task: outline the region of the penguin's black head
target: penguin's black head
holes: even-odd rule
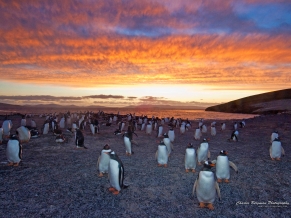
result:
[[[111,147],[107,144],[102,148],[105,150],[109,150],[110,148]]]
[[[160,145],[165,145],[162,139],[159,144]]]
[[[163,134],[164,138],[168,138],[168,134],[166,133]]]
[[[219,154],[220,155],[225,156],[229,153],[227,151],[223,150],[221,150]]]
[[[215,166],[215,164],[210,161],[205,161],[204,164],[204,168],[208,169],[212,169],[210,168]]]
[[[187,147],[189,148],[193,148],[193,143],[189,143]]]

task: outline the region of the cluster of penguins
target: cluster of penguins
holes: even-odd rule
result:
[[[8,139],[6,153],[9,166],[18,166],[22,158],[22,143],[26,143],[33,137],[37,137],[41,134],[45,135],[51,132],[56,136],[55,141],[58,143],[66,142],[66,137],[61,129],[72,126],[66,130],[74,134],[75,138],[75,144],[77,148],[86,148],[84,145],[84,137],[83,132],[88,122],[92,135],[100,133],[100,125],[111,126],[112,123],[118,125],[118,129],[113,133],[116,135],[123,134],[126,155],[130,156],[134,153],[132,150],[132,144],[139,145],[133,139],[133,135],[138,135],[134,132],[139,129],[149,135],[156,130],[156,138],[164,138],[157,141],[158,147],[155,156],[158,167],[168,167],[168,161],[172,151],[175,138],[174,128],[179,128],[181,135],[191,128],[191,122],[187,120],[168,118],[159,119],[153,116],[150,120],[147,116],[136,117],[134,114],[121,115],[105,114],[102,110],[97,113],[88,112],[84,114],[71,114],[68,110],[59,121],[56,114],[47,115],[44,123],[42,127],[41,133],[37,130],[35,121],[31,118],[31,126],[26,125],[26,115],[22,117],[21,126],[16,129],[16,134],[9,134],[13,125],[11,120],[6,117],[0,129],[0,144],[3,140]],[[223,182],[228,183],[230,178],[230,166],[238,173],[237,166],[231,161],[229,161],[227,151],[221,150],[216,160],[210,160],[209,141],[204,138],[198,147],[196,152],[192,143],[188,143],[185,153],[184,161],[186,173],[191,172],[195,173],[197,164],[203,165],[203,169],[199,173],[193,187],[192,194],[196,194],[199,203],[199,207],[203,208],[214,209],[213,205],[216,195],[221,199],[219,185],[217,184]],[[108,175],[110,186],[109,191],[115,195],[119,194],[121,190],[128,187],[124,182],[124,167],[122,161],[107,143],[100,153],[97,163],[97,168],[99,172],[99,177],[103,177],[105,173]],[[269,151],[272,160],[279,160],[285,153],[280,141],[278,132],[274,131],[271,135],[271,145]],[[198,122],[198,127],[194,133],[194,139],[198,140],[202,137],[202,133],[207,133],[207,128],[202,119]],[[234,122],[233,131],[228,141],[238,141],[238,124]],[[211,122],[211,136],[216,135],[216,122]],[[163,127],[166,123],[169,128],[168,132],[163,132]],[[244,119],[239,124],[242,129],[246,126]],[[226,127],[225,123],[221,123],[221,130],[224,131]],[[128,124],[127,132],[124,130],[127,122]],[[215,166],[215,177],[212,170]],[[73,118],[77,120],[72,122]]]

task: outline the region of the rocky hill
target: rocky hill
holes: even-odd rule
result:
[[[280,90],[251,96],[239,99],[225,103],[214,106],[209,107],[204,110],[206,111],[224,112],[231,113],[239,113],[262,114],[267,114],[278,113],[282,112],[291,111],[291,89],[283,89],[285,90]]]

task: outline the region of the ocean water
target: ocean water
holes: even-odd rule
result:
[[[146,108],[131,109],[129,108],[111,108],[105,109],[101,109],[106,113],[110,113],[117,114],[119,111],[119,114],[124,115],[131,113],[137,116],[146,115],[150,118],[153,116],[161,118],[166,117],[170,117],[193,120],[203,119],[218,120],[239,120],[252,118],[258,115],[250,114],[224,113],[218,112],[212,112],[201,110],[174,109],[168,109]],[[41,109],[33,110],[34,109],[18,111],[16,110],[10,111],[4,110],[0,110],[0,114],[5,115],[5,114],[18,113],[24,114],[27,113],[39,114],[48,113],[63,113],[69,111],[62,109],[59,110],[55,108],[53,109],[46,108],[48,109]],[[83,112],[87,110],[70,110],[70,112]],[[98,112],[99,110],[97,107],[96,110],[89,110],[94,112]]]
[[[187,110],[183,109],[183,110],[172,109],[166,110],[168,109],[135,109],[135,111],[128,109],[122,108],[118,108],[120,109],[110,109],[103,112],[109,113],[113,113],[115,114],[119,112],[121,114],[127,114],[131,113],[131,114],[135,113],[136,116],[146,115],[150,118],[153,116],[161,118],[164,117],[171,117],[184,119],[188,118],[190,120],[206,119],[217,120],[239,120],[251,118],[252,118],[258,115],[250,114],[244,114],[230,113],[212,112],[201,110]]]

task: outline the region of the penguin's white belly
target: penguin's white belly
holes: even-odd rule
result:
[[[31,137],[31,133],[30,132],[26,127],[22,126],[17,129],[18,133],[19,140],[22,142],[27,142],[29,141]]]
[[[158,137],[162,137],[163,130],[163,126],[160,126],[158,130]]]
[[[44,126],[43,134],[48,134],[49,128],[49,124],[47,122]]]
[[[2,142],[3,138],[3,128],[0,128],[0,142]]]
[[[204,124],[202,127],[202,133],[207,133],[207,128]]]
[[[11,127],[10,122],[7,120],[5,120],[2,125],[3,130],[3,134],[6,136],[9,136],[10,135],[10,131]]]
[[[119,171],[123,170],[119,167],[119,163],[116,160],[110,159],[109,164],[108,171],[109,177],[109,181],[112,188],[113,186],[116,190],[120,191],[121,189],[120,185],[121,187],[122,172]]]
[[[124,138],[124,142],[126,150],[126,152],[131,154],[131,142],[129,138],[125,136]]]
[[[109,155],[103,152],[102,152],[100,157],[99,164],[99,172],[106,173],[108,172],[110,157]]]
[[[214,136],[216,135],[216,128],[215,127],[211,127],[211,135]]]
[[[216,168],[216,177],[220,179],[229,179],[230,177],[230,172],[229,161],[227,156],[219,156],[217,157]]]
[[[94,125],[92,124],[90,124],[90,129],[92,134],[94,135],[95,134]]]
[[[273,141],[271,148],[271,152],[270,154],[271,158],[281,158],[282,151],[281,148],[281,142],[275,141]]]
[[[185,158],[185,169],[195,169],[196,167],[196,158],[195,149],[191,148],[192,149],[188,148],[186,149]]]
[[[61,129],[65,128],[65,119],[63,117],[60,121],[60,128],[63,128]]]
[[[16,140],[9,140],[7,144],[6,152],[7,158],[9,162],[18,163],[21,161],[21,146],[20,146],[18,141]]]
[[[168,160],[168,152],[166,146],[158,146],[158,151],[157,160],[159,164],[167,164]]]
[[[21,122],[21,126],[26,126],[26,119],[22,119]]]
[[[170,154],[172,150],[171,143],[170,139],[168,138],[164,138],[163,141],[166,146],[166,148],[168,155]]]
[[[185,133],[185,125],[181,125],[180,129],[180,133],[183,134]]]
[[[168,136],[171,142],[174,142],[175,138],[175,134],[174,131],[169,131],[168,134]]]
[[[197,140],[199,140],[201,136],[201,130],[200,129],[196,129],[195,131],[194,138]]]
[[[215,184],[214,175],[212,172],[208,171],[202,171],[199,173],[199,177],[196,189],[196,192],[197,198],[199,202],[208,203],[212,203],[215,201],[216,191]]]
[[[152,130],[152,125],[147,125],[146,128],[146,134],[151,134]]]
[[[198,162],[205,161],[207,160],[208,150],[208,143],[202,143],[198,149],[197,152],[197,156]]]

